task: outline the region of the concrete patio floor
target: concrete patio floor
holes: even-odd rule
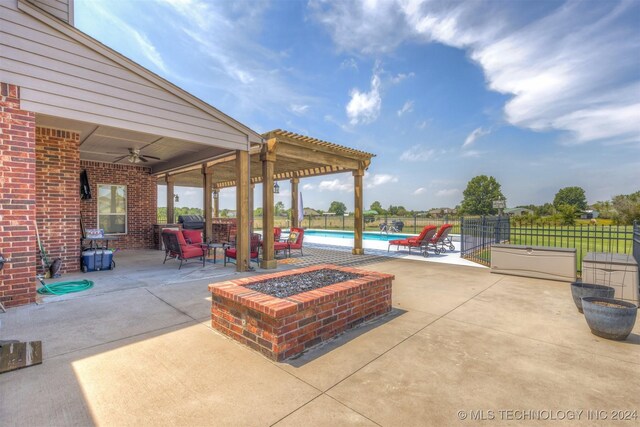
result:
[[[96,285],[91,291],[65,297],[47,297],[44,304],[11,309],[0,316],[0,339],[43,340],[44,364],[0,375],[0,422],[2,426],[130,425],[251,426],[434,425],[523,424],[522,414],[545,419],[529,421],[536,425],[558,423],[549,417],[574,416],[566,425],[620,425],[620,421],[612,420],[614,410],[640,410],[640,323],[626,342],[614,342],[592,336],[582,315],[575,310],[567,283],[492,274],[486,269],[391,258],[361,267],[395,274],[392,314],[350,331],[288,363],[275,363],[210,329],[208,283],[237,276],[231,268],[187,266],[180,271],[189,281],[176,280],[177,265],[158,269],[156,275],[125,268],[125,260],[112,272],[95,273]],[[156,262],[151,254],[139,253],[140,259]],[[608,419],[595,420],[590,410]],[[638,425],[636,419],[621,425]]]

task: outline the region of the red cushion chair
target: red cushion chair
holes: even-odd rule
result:
[[[259,252],[261,245],[261,235],[256,233],[251,235],[250,248],[250,260],[254,260],[257,264],[259,261]],[[225,250],[224,265],[226,266],[228,260],[232,259],[236,259],[237,255],[236,247],[232,247]]]
[[[183,261],[193,258],[200,257],[202,260],[204,268],[205,262],[205,254],[206,248],[198,244],[187,244],[181,231],[166,229],[162,231],[162,237],[165,248],[165,258],[163,264],[166,263],[167,258],[174,258],[180,260],[179,270],[181,268]]]
[[[433,225],[429,225],[424,227],[420,234],[416,237],[410,237],[406,239],[401,239],[393,240],[389,241],[388,252],[391,245],[396,245],[398,250],[400,246],[408,247],[410,254],[413,247],[417,247],[426,246],[434,236],[436,232],[437,227]]]
[[[304,229],[300,228],[291,228],[289,236],[287,242],[289,245],[289,254],[291,253],[291,249],[296,249],[300,250],[302,257],[303,255],[302,247],[303,248]]]
[[[279,242],[281,237],[282,231],[283,230],[279,227],[274,227],[274,242]]]

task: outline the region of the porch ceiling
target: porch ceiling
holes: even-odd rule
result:
[[[129,154],[129,149],[139,149],[141,155],[157,157],[161,160],[148,158],[146,162],[137,163],[137,165],[149,167],[154,171],[181,168],[233,153],[233,150],[167,137],[132,131],[119,128],[60,118],[41,114],[36,114],[36,125],[51,128],[72,130],[80,133],[80,158],[84,160],[122,164],[131,164],[125,156]]]
[[[251,151],[251,165],[250,170],[252,183],[262,183],[262,172],[261,151],[267,151],[275,156],[274,171],[274,180],[283,180],[297,177],[301,178],[353,171],[360,169],[367,169],[374,154],[353,149],[317,139],[281,130],[275,130],[261,135],[267,143],[263,150],[259,147],[254,147]],[[213,187],[218,188],[234,187],[236,176],[235,153],[207,162],[207,166],[213,173]],[[203,187],[202,166],[195,166],[170,175],[175,179],[175,185],[193,187]],[[159,183],[163,183],[165,179],[165,174],[158,176]]]

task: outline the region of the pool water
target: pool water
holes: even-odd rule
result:
[[[350,231],[339,231],[317,230],[305,230],[305,236],[311,236],[335,238],[352,239],[354,238],[354,233]],[[385,234],[387,233],[373,232],[363,232],[363,240],[386,241],[400,239],[404,239],[413,236],[409,234],[393,233]]]

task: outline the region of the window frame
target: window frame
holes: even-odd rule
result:
[[[96,208],[97,214],[97,220],[96,222],[97,228],[100,228],[100,216],[119,216],[124,215],[124,232],[120,232],[110,233],[105,230],[104,235],[128,235],[128,186],[125,184],[118,184],[98,183],[97,186]],[[124,214],[118,213],[100,214],[100,186],[109,187],[124,187],[125,209]]]

